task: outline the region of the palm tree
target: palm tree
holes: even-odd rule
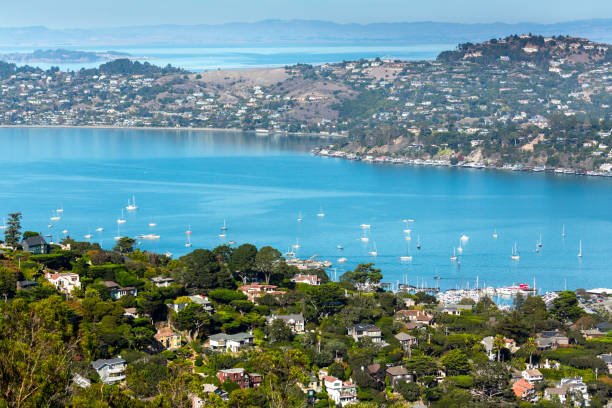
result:
[[[505,340],[503,336],[501,335],[497,335],[494,340],[493,342],[493,346],[497,351],[497,360],[499,363],[500,359],[500,354],[502,349],[505,348]]]
[[[529,353],[529,365],[532,366],[532,358],[533,354],[537,351],[536,344],[534,338],[530,337],[527,341],[524,347],[525,351]]]

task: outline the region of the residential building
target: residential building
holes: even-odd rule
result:
[[[194,303],[201,305],[206,312],[211,313],[215,310],[214,309],[211,302],[209,301],[208,297],[200,295],[193,295],[188,298]]]
[[[62,293],[70,294],[74,289],[81,289],[81,284],[79,275],[74,273],[57,273],[45,272],[45,278],[58,289]]]
[[[268,324],[272,323],[275,320],[279,319],[284,321],[287,326],[291,329],[292,333],[297,334],[301,334],[305,332],[305,321],[304,317],[300,314],[289,314],[287,315],[273,315],[267,318]]]
[[[543,376],[541,372],[537,369],[529,369],[522,371],[521,376],[522,374],[522,378],[532,384],[543,380]]]
[[[21,244],[24,252],[29,252],[33,254],[46,254],[50,253],[50,247],[42,236],[38,235],[37,236],[33,236],[23,240]]]
[[[486,354],[487,354],[490,360],[495,360],[497,357],[497,350],[494,346],[495,337],[491,336],[488,336],[482,339],[480,343],[484,346]],[[519,350],[519,347],[517,347],[515,340],[506,338],[504,338],[504,349],[506,349],[512,354]]]
[[[306,284],[315,286],[320,285],[321,281],[321,277],[320,279],[317,275],[310,275],[298,274],[300,275],[295,275],[291,280],[292,282],[297,283],[304,283]]]
[[[381,329],[377,326],[370,324],[358,324],[348,328],[348,335],[352,337],[356,342],[363,337],[367,337],[371,338],[373,343],[382,343],[382,336]]]
[[[433,316],[427,312],[422,310],[400,310],[396,312],[395,318],[398,319],[424,325],[430,325],[433,320]]]
[[[226,381],[231,381],[237,384],[241,389],[250,388],[257,388],[261,385],[262,379],[262,375],[255,373],[246,373],[245,368],[233,368],[229,369],[223,369],[218,372],[218,377],[221,384],[222,384]]]
[[[556,331],[545,331],[538,334],[536,340],[537,347],[541,350],[546,350],[550,349],[554,350],[561,346],[567,346],[569,343],[569,338],[560,332]]]
[[[255,302],[257,298],[266,294],[276,295],[285,293],[285,291],[281,291],[277,290],[278,287],[274,285],[269,285],[254,283],[252,284],[244,285],[238,288],[238,291],[242,292],[247,296],[248,300]]]
[[[398,333],[394,336],[400,343],[403,349],[406,350],[411,349],[409,348],[414,347],[418,346],[418,339],[415,337],[411,335],[404,332],[399,332],[401,333]]]
[[[111,281],[102,281],[100,283],[108,288],[111,299],[117,300],[125,296],[130,295],[136,297],[138,292],[137,288],[133,287],[122,287],[115,282]]]
[[[582,377],[569,377],[567,378],[563,378],[557,385],[557,387],[547,388],[544,393],[544,399],[551,400],[558,398],[561,403],[565,403],[569,397],[570,401],[573,402],[574,406],[590,406],[590,398],[587,390],[587,386],[583,381]]]
[[[471,311],[472,309],[472,305],[452,304],[448,304],[450,305],[446,305],[435,308],[436,311],[445,314],[456,315],[460,315],[462,311]]]
[[[169,277],[165,277],[159,276],[158,277],[154,277],[149,279],[155,286],[160,287],[167,287],[174,283],[174,279]]]
[[[395,367],[390,367],[385,370],[386,375],[389,379],[389,383],[393,388],[395,390],[397,384],[401,382],[409,382],[413,381],[413,377],[405,367],[401,366],[393,366]]]
[[[25,291],[29,291],[36,287],[41,285],[38,282],[29,280],[25,280],[21,281],[17,281],[16,285],[16,289],[17,291],[21,290]]]
[[[324,376],[322,379],[328,396],[334,401],[336,405],[343,406],[349,405],[357,402],[357,393],[356,386],[351,382],[344,382],[337,378],[332,376]]]
[[[521,378],[513,383],[512,389],[516,397],[520,399],[527,400],[532,400],[535,396],[535,387],[525,379]]]
[[[173,331],[170,327],[166,326],[167,327],[160,328],[154,336],[155,340],[163,347],[168,350],[175,350],[181,347],[181,335]]]
[[[607,353],[609,354],[603,354],[596,356],[601,359],[606,363],[607,367],[609,373],[612,374],[612,353]]]
[[[113,384],[117,382],[122,381],[126,378],[125,374],[126,366],[126,362],[120,355],[116,358],[110,359],[99,359],[92,362],[91,365],[98,374],[101,380],[105,384]]]
[[[228,351],[237,352],[245,348],[253,345],[253,340],[254,338],[252,334],[241,332],[243,333],[229,334],[221,333],[215,334],[210,336],[209,341],[209,347],[214,350],[224,350]]]
[[[139,315],[136,308],[124,308],[124,312],[123,316],[124,316],[132,318],[138,318],[139,316]]]
[[[184,309],[188,306],[188,303],[167,303],[166,306],[171,309],[177,313]]]

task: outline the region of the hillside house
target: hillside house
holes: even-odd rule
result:
[[[74,273],[55,273],[45,272],[45,278],[52,284],[61,292],[66,294],[70,294],[74,289],[81,289],[81,284],[79,275]]]
[[[357,393],[356,386],[351,382],[344,382],[337,378],[332,376],[324,376],[322,379],[328,396],[334,401],[336,405],[342,406],[353,404],[357,402]]]
[[[219,370],[217,375],[221,384],[227,381],[231,381],[237,384],[241,389],[252,388],[257,388],[261,385],[262,379],[262,375],[255,373],[247,373],[244,368],[231,368],[229,369],[225,369]]]
[[[38,235],[37,236],[33,236],[23,240],[21,244],[24,252],[29,252],[33,254],[46,254],[50,253],[50,247],[42,236]]]
[[[160,328],[154,336],[155,340],[165,349],[170,350],[176,350],[181,347],[181,334],[174,332],[171,328],[166,326],[167,327]]]
[[[254,337],[248,333],[240,332],[242,333],[230,334],[221,333],[215,334],[210,336],[209,341],[209,347],[213,350],[224,350],[229,351],[236,352],[240,351],[246,347],[252,346]]]
[[[348,328],[348,335],[352,337],[355,341],[359,341],[362,337],[367,337],[371,338],[373,343],[379,344],[382,343],[382,334],[381,329],[377,326],[370,324],[358,324]]]
[[[112,300],[117,300],[125,296],[130,295],[136,297],[138,292],[137,288],[133,287],[122,287],[115,282],[111,281],[102,281],[101,284],[107,287],[110,296]]]
[[[275,320],[279,319],[284,321],[286,325],[290,328],[293,334],[301,334],[305,332],[305,321],[304,317],[300,314],[290,314],[286,315],[273,315],[267,318],[268,325]]]
[[[535,388],[533,385],[523,378],[513,382],[512,389],[516,397],[520,399],[527,400],[532,400],[535,396]]]
[[[101,380],[105,384],[113,384],[122,381],[126,378],[125,374],[126,366],[126,362],[120,355],[116,358],[110,359],[99,359],[92,362],[91,365],[98,374]]]

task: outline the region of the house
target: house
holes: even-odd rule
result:
[[[568,377],[562,379],[557,385],[557,387],[547,388],[544,393],[544,399],[551,400],[558,398],[561,403],[565,403],[568,398],[574,403],[574,406],[590,406],[590,398],[587,390],[587,386],[583,381],[582,377]]]
[[[405,307],[411,307],[416,305],[416,301],[412,298],[409,297],[405,298],[404,298],[403,302]]]
[[[254,337],[248,333],[240,332],[242,333],[230,334],[221,333],[215,334],[210,336],[209,341],[209,347],[213,350],[224,350],[228,351],[237,352],[248,346],[252,346]]]
[[[484,346],[486,354],[487,354],[490,360],[495,360],[497,357],[497,351],[494,346],[495,337],[491,336],[488,336],[482,339],[480,343]],[[514,353],[520,349],[516,344],[515,340],[506,338],[504,338],[504,348],[508,350],[510,353]]]
[[[72,382],[79,387],[84,389],[89,387],[90,385],[91,387],[91,381],[88,379],[77,373],[75,373],[72,378]]]
[[[586,340],[591,340],[597,338],[605,337],[606,333],[602,332],[599,329],[595,328],[594,329],[580,330],[580,332]]]
[[[125,374],[126,366],[126,362],[120,355],[116,358],[110,359],[99,359],[92,362],[91,365],[98,374],[101,380],[105,384],[112,384],[117,382],[122,381],[126,378]]]
[[[79,275],[74,273],[57,273],[45,272],[45,278],[58,289],[62,293],[70,294],[74,289],[81,289],[81,284]]]
[[[550,349],[554,350],[561,346],[566,346],[570,343],[568,337],[557,331],[545,331],[538,334],[536,340],[537,347],[541,350],[546,350]]]
[[[298,274],[300,275],[295,275],[291,280],[292,282],[297,283],[302,283],[315,286],[320,285],[321,281],[321,277],[320,279],[317,275],[308,275]]]
[[[336,405],[343,406],[349,405],[357,402],[357,393],[356,386],[351,382],[344,382],[337,378],[332,376],[324,376],[322,379],[328,396],[334,401]]]
[[[105,286],[106,286],[109,292],[110,296],[113,300],[117,300],[125,296],[130,295],[136,297],[138,292],[137,288],[133,287],[122,287],[116,283],[112,281],[101,281],[100,283]]]
[[[268,324],[272,323],[275,320],[279,319],[284,321],[286,325],[290,328],[293,334],[301,334],[305,332],[305,321],[304,317],[300,314],[290,314],[286,315],[273,315],[267,318]]]
[[[149,279],[155,286],[160,287],[169,287],[173,282],[174,284],[174,279],[169,277],[165,277],[159,276],[158,277],[154,277]]]
[[[365,367],[361,367],[362,371],[369,375],[376,383],[375,389],[382,390],[386,387],[385,380],[386,374],[384,370],[379,363],[374,363]]]
[[[175,350],[181,347],[181,335],[174,332],[171,328],[166,326],[167,327],[160,328],[154,336],[155,340],[160,344],[167,350]]]
[[[188,303],[167,303],[166,306],[171,309],[177,313],[184,309],[188,306]]]
[[[418,346],[418,339],[415,337],[411,335],[404,332],[400,332],[394,336],[400,343],[403,349],[406,350],[410,349],[411,347]]]
[[[38,235],[37,236],[33,236],[23,240],[21,244],[24,252],[29,252],[33,254],[46,254],[50,253],[50,247],[42,236]]]
[[[29,280],[25,280],[21,281],[17,281],[16,285],[16,289],[17,291],[21,290],[25,291],[29,291],[36,287],[41,285],[38,282]]]
[[[381,329],[377,326],[370,324],[358,324],[348,328],[348,335],[352,337],[356,342],[363,337],[367,337],[371,338],[373,343],[382,343],[382,336]]]
[[[603,322],[598,324],[597,323],[594,327],[602,332],[606,333],[610,331],[612,331],[612,323],[608,322]]]
[[[412,375],[405,367],[401,366],[393,366],[395,367],[390,367],[385,370],[386,375],[389,379],[389,384],[395,389],[397,384],[401,382],[411,382],[413,379]]]
[[[246,373],[245,368],[233,368],[229,369],[225,369],[219,370],[218,375],[219,380],[222,385],[226,381],[231,381],[237,384],[241,389],[250,388],[257,388],[261,385],[262,379],[262,375],[255,373]]]
[[[609,354],[603,354],[596,356],[601,359],[606,363],[607,367],[609,373],[612,374],[612,353],[607,353]]]
[[[460,315],[462,311],[471,311],[472,309],[472,305],[452,304],[448,305],[446,305],[438,307],[435,309],[436,311],[444,314],[455,315]]]
[[[529,369],[522,371],[521,376],[522,374],[522,378],[532,384],[543,380],[543,376],[541,372],[537,369]]]
[[[208,297],[200,295],[193,295],[188,298],[194,303],[201,305],[206,312],[211,313],[215,310],[214,309],[211,302],[209,301]]]
[[[139,316],[139,315],[136,308],[132,307],[133,308],[124,308],[124,312],[123,316],[129,317],[132,318],[138,318]]]
[[[244,285],[238,288],[238,290],[247,296],[248,300],[255,302],[257,298],[266,294],[276,295],[285,293],[285,291],[276,290],[278,287],[274,285],[269,285],[254,283],[252,284]]]
[[[521,378],[513,383],[512,389],[516,397],[520,399],[527,400],[532,400],[535,396],[535,387],[525,379]]]
[[[420,310],[400,310],[396,312],[395,318],[398,319],[411,322],[420,324],[429,325],[432,323],[433,317],[432,315],[424,311]]]
[[[301,382],[297,384],[300,389],[305,393],[310,395],[311,393],[317,394],[322,391],[322,384],[321,380],[311,373],[307,373],[309,378],[307,382],[303,384]]]

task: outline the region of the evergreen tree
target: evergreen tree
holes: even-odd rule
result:
[[[6,244],[10,246],[15,248],[19,244],[21,236],[21,220],[22,216],[21,212],[9,214],[9,218],[7,227],[5,231],[5,240]]]

